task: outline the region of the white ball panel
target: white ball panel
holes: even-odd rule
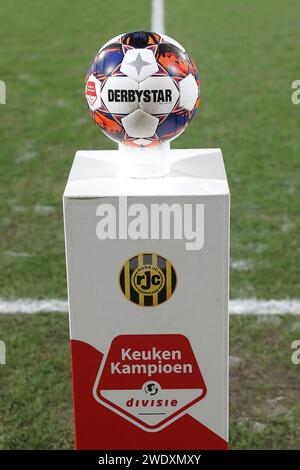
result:
[[[172,38],[164,34],[161,34],[161,38],[162,37],[164,41],[168,42],[176,46],[183,52],[185,52],[185,50],[182,45]]]
[[[128,92],[131,90],[135,91],[138,90],[138,84],[134,81],[127,77],[116,76],[114,77],[109,77],[106,82],[101,92],[101,97],[105,105],[110,113],[121,114],[129,114],[138,109],[138,102],[134,94],[133,100],[128,100]]]
[[[161,77],[151,77],[143,81],[140,85],[139,89],[144,91],[144,93],[149,90],[150,93],[148,94],[151,98],[150,102],[145,101],[145,93],[141,101],[140,106],[141,109],[150,114],[166,114],[170,113],[176,104],[179,96],[178,90],[175,84],[171,78],[166,76]]]
[[[142,138],[152,137],[156,131],[158,123],[159,123],[159,119],[146,113],[140,109],[139,109],[134,112],[123,118],[122,119],[122,123],[127,134],[127,135],[131,137]]]
[[[139,83],[149,77],[154,73],[158,71],[158,66],[154,55],[152,51],[148,49],[129,49],[126,53],[123,59],[120,70],[123,73],[132,79]]]
[[[100,95],[101,85],[99,81],[93,74],[91,74],[88,79],[86,84],[85,91],[86,98],[89,108],[93,111],[94,111],[101,106],[101,99]]]
[[[119,36],[116,36],[110,40],[105,43],[99,50],[98,52],[100,53],[102,50],[111,44],[116,43],[114,42],[119,42],[118,40],[120,39],[122,35],[117,35]]]
[[[193,109],[196,103],[197,99],[199,95],[199,89],[196,81],[193,75],[191,74],[189,75],[179,82],[180,96],[180,101],[179,103],[181,107],[190,111]]]
[[[133,142],[138,145],[142,146],[146,146],[151,144],[153,142],[150,140],[145,139],[139,138],[141,139],[135,139]]]

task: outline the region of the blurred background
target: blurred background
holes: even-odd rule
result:
[[[7,364],[0,366],[0,449],[73,448],[73,432],[68,329],[68,319],[66,313],[36,314],[11,314],[5,311],[5,300],[56,298],[66,299],[65,257],[61,198],[75,152],[79,149],[109,149],[116,148],[93,123],[87,110],[84,97],[84,78],[90,62],[101,45],[114,36],[129,31],[151,29],[151,1],[55,0],[44,2],[37,0],[2,0],[0,18],[0,79],[6,83],[6,104],[0,104],[0,312],[0,339],[6,342]],[[201,101],[198,113],[187,130],[172,144],[173,148],[222,147],[232,195],[231,246],[231,299],[298,299],[300,286],[299,139],[300,106],[292,103],[292,83],[300,78],[299,55],[298,49],[300,4],[298,0],[165,0],[166,33],[182,43],[196,62],[201,76]],[[280,315],[248,315],[231,317],[230,358],[231,385],[230,410],[230,448],[300,448],[300,368],[291,363],[291,342],[300,338],[300,318],[287,312]]]

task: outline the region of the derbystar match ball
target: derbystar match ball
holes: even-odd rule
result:
[[[182,133],[192,119],[199,104],[200,88],[200,81],[196,66],[185,50],[179,43],[167,36],[151,32],[133,32],[118,36],[107,43],[99,50],[88,71],[85,90],[87,103],[93,120],[106,135],[115,141],[136,147],[145,146],[153,146],[172,140]]]

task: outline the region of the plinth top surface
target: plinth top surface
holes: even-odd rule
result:
[[[197,195],[229,195],[229,190],[221,149],[175,149],[167,151],[163,156],[169,160],[171,168],[170,174],[161,177],[151,178],[132,178],[123,176],[120,172],[120,162],[122,162],[122,150],[105,150],[101,151],[85,150],[77,151],[74,160],[64,194],[64,198],[88,198],[118,196],[147,196],[160,195],[164,196]],[[126,164],[125,157],[122,164]]]

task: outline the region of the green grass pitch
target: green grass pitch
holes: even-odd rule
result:
[[[300,289],[299,244],[300,217],[299,127],[300,107],[291,104],[291,82],[300,78],[298,45],[300,4],[298,0],[174,0],[166,0],[166,31],[185,46],[197,63],[201,77],[201,102],[199,112],[187,131],[174,143],[174,147],[221,147],[224,154],[232,196],[231,245],[232,268],[231,277],[231,298],[298,298]],[[66,285],[61,197],[75,151],[79,149],[106,149],[115,147],[98,130],[89,117],[83,95],[83,82],[88,65],[100,45],[118,33],[139,29],[149,29],[151,2],[105,2],[80,0],[41,2],[37,0],[2,0],[0,39],[1,48],[0,77],[7,84],[7,105],[0,105],[0,199],[0,298],[66,298]],[[7,365],[0,367],[0,448],[71,448],[73,443],[71,388],[67,315],[0,316],[0,336],[7,344]],[[300,369],[290,363],[290,342],[300,337],[300,324],[296,317],[231,318],[231,448],[300,448],[299,418]]]

